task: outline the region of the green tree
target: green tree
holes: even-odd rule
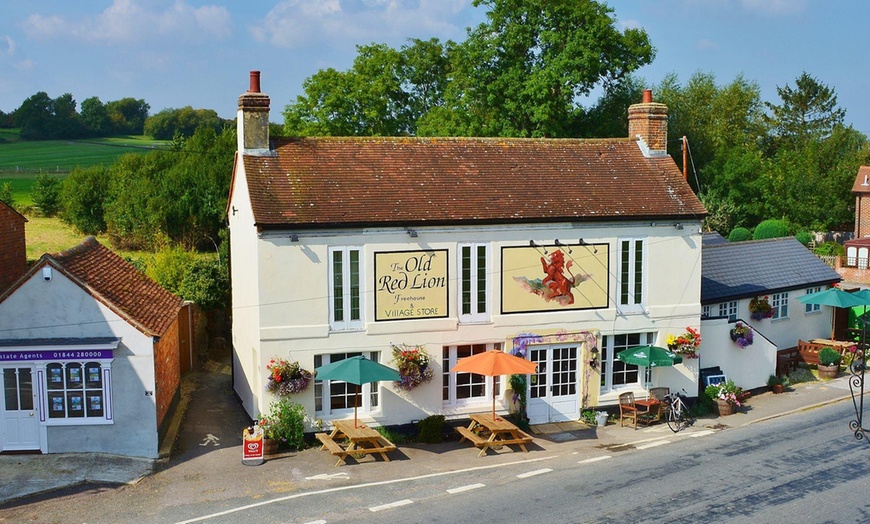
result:
[[[35,204],[43,215],[49,217],[55,216],[60,208],[62,179],[58,177],[46,174],[38,174],[32,190],[31,197]]]
[[[753,239],[758,240],[774,238],[780,238],[789,236],[789,227],[783,220],[768,219],[758,224],[753,234]]]
[[[638,103],[641,99],[646,86],[643,80],[631,74],[620,80],[609,84],[597,102],[588,109],[582,110],[577,121],[576,129],[571,136],[587,138],[622,138],[628,136],[628,121],[626,117],[630,105]]]
[[[22,139],[33,140],[47,139],[52,137],[52,133],[51,129],[53,121],[53,101],[46,92],[40,91],[25,100],[17,110],[16,113],[17,125],[21,128],[20,135]]]
[[[226,123],[214,110],[200,109],[193,109],[190,105],[179,109],[165,109],[146,119],[144,129],[145,134],[157,140],[171,140],[177,135],[191,137],[198,128],[203,127],[219,132]]]
[[[787,84],[783,87],[777,87],[778,94],[782,101],[780,105],[765,103],[771,114],[765,118],[773,129],[775,135],[779,140],[796,145],[829,137],[835,127],[842,124],[845,116],[845,110],[838,107],[835,90],[822,83],[804,71],[796,80],[794,89]]]
[[[91,97],[82,101],[80,115],[82,121],[92,136],[106,136],[110,129],[110,121],[107,110],[105,106],[98,97]]]
[[[83,234],[90,235],[100,234],[106,231],[106,224],[104,216],[104,205],[108,199],[110,177],[108,168],[100,165],[91,167],[74,169],[64,181],[60,192],[61,210],[60,215],[61,219]]]
[[[127,97],[116,101],[111,101],[106,104],[106,108],[112,128],[112,134],[129,134],[138,135],[143,134],[145,120],[148,116],[150,107],[143,99],[136,99]]]
[[[11,182],[5,182],[0,185],[0,201],[6,204],[11,207],[15,207],[15,203],[13,193],[13,188]]]

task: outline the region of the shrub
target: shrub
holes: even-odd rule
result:
[[[805,246],[809,246],[809,245],[812,240],[812,235],[808,232],[803,231],[796,234],[795,239]]]
[[[737,227],[732,230],[728,237],[728,242],[738,242],[747,241],[752,238],[752,233],[747,229],[743,227]]]
[[[0,187],[0,201],[6,204],[10,207],[14,208],[14,204],[13,189],[11,182],[4,182]]]
[[[106,224],[104,214],[104,205],[108,198],[109,172],[105,167],[99,166],[85,168],[74,169],[64,181],[60,190],[61,212],[61,219],[83,234],[91,235],[100,234],[106,231]]]
[[[835,350],[831,347],[823,347],[819,352],[819,361],[820,365],[826,366],[839,365],[841,359],[841,355]]]
[[[43,215],[47,217],[51,217],[56,215],[60,207],[60,193],[62,184],[62,180],[58,177],[45,174],[38,174],[32,190],[32,199]]]
[[[841,244],[832,241],[828,241],[818,245],[814,251],[816,255],[823,256],[843,256],[845,253],[845,248]]]
[[[769,219],[761,222],[755,229],[753,236],[754,240],[785,237],[789,235],[789,230],[787,224],[780,220]]]
[[[305,410],[301,405],[285,399],[281,399],[271,403],[269,413],[260,417],[259,425],[263,428],[265,437],[279,441],[279,446],[301,450],[305,448],[304,434],[305,426]]]
[[[445,420],[444,415],[432,415],[421,420],[417,423],[418,431],[418,440],[423,443],[434,444],[443,442],[443,428]]]

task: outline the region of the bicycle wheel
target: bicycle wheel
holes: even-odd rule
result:
[[[681,431],[683,422],[682,419],[682,414],[677,412],[676,407],[673,407],[668,411],[667,424],[671,431],[675,433]]]

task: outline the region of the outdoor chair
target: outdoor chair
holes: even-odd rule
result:
[[[660,421],[666,418],[666,414],[670,407],[665,401],[665,396],[669,394],[669,387],[654,387],[649,389],[649,398],[661,402],[657,411],[653,416],[653,421]]]
[[[623,427],[626,420],[628,420],[631,426],[637,429],[638,411],[635,405],[634,392],[627,392],[619,395],[620,421],[620,426]]]

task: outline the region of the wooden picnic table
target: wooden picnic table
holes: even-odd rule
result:
[[[395,445],[388,440],[377,431],[361,423],[355,425],[353,420],[338,420],[332,422],[333,428],[331,433],[318,433],[314,436],[322,443],[320,450],[328,450],[333,455],[338,457],[335,467],[344,464],[348,455],[352,456],[379,453],[385,462],[390,460],[386,453],[397,449]]]
[[[456,430],[462,435],[461,442],[467,439],[481,449],[479,457],[484,456],[489,448],[493,448],[501,446],[514,444],[519,446],[523,452],[527,452],[525,445],[532,442],[533,438],[510,422],[498,416],[494,419],[491,413],[470,415],[471,422],[468,427],[460,427]]]
[[[661,417],[661,409],[664,403],[654,398],[648,398],[650,399],[639,400],[635,400],[635,405],[640,408],[640,407],[645,408],[645,411],[638,410],[638,421],[646,424],[647,426],[653,422],[660,421]]]

